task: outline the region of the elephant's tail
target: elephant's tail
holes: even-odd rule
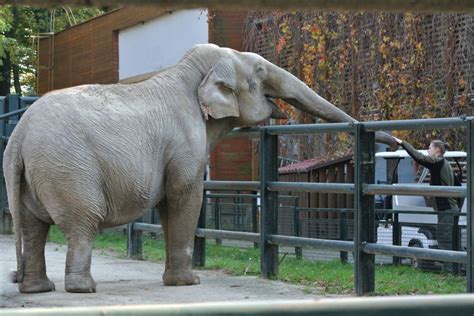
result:
[[[8,199],[10,212],[12,217],[15,236],[15,240],[17,264],[16,278],[12,281],[19,283],[23,282],[24,271],[23,267],[22,250],[21,216],[20,201],[20,187],[21,179],[24,167],[23,159],[21,155],[19,147],[17,143],[11,141],[7,146],[4,153],[3,167]]]

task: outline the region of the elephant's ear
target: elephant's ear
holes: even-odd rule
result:
[[[218,119],[231,116],[236,117],[240,116],[240,112],[238,102],[236,95],[237,83],[236,74],[232,60],[223,59],[216,63],[204,78],[198,89],[198,97],[202,112],[206,121],[211,115],[214,119]]]

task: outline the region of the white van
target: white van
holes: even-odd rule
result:
[[[402,227],[401,234],[401,245],[404,246],[426,248],[438,248],[438,243],[435,237],[437,219],[437,214],[428,215],[424,214],[409,214],[410,211],[416,212],[417,211],[434,212],[433,208],[429,206],[424,196],[414,196],[392,195],[392,206],[393,210],[401,210],[409,212],[407,213],[399,214],[399,221]],[[388,245],[393,245],[393,230],[392,219],[387,221],[381,221],[377,231],[377,243]],[[459,172],[458,164],[467,157],[466,152],[458,151],[447,151],[444,156],[449,161],[453,164],[453,171]],[[387,159],[396,159],[396,166],[401,159],[412,159],[405,150],[399,150],[392,152],[382,152],[376,153],[376,157]],[[427,185],[426,179],[429,175],[429,170],[422,167],[423,169],[417,183]],[[461,241],[461,249],[465,249],[466,245],[466,230],[462,228],[460,237]],[[461,226],[466,226],[466,216],[460,216],[458,224]],[[466,213],[466,201],[464,202],[460,213]],[[416,260],[410,260],[414,266],[420,266],[420,262]],[[427,150],[418,150],[427,156]],[[461,185],[465,186],[465,182]],[[403,223],[409,223],[404,225]]]

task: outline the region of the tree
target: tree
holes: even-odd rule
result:
[[[2,6],[0,9],[0,95],[6,95],[12,92],[19,94],[31,95],[36,93],[36,74],[37,52],[35,46],[35,36],[41,33],[50,32],[57,32],[94,17],[103,13],[101,9],[87,8],[78,8],[72,9],[66,8],[48,9],[42,8],[7,6]]]

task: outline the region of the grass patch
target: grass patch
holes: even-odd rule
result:
[[[300,260],[286,256],[281,262],[277,279],[289,283],[303,285],[305,293],[326,294],[353,294],[353,266],[349,264],[343,264],[338,261],[313,261],[304,259]],[[457,276],[445,273],[428,272],[406,266],[376,266],[376,295],[430,294],[441,294],[466,293],[466,280],[464,276]],[[252,248],[240,248],[224,246],[208,243],[206,249],[206,269],[218,269],[232,275],[259,275],[259,250]],[[121,257],[125,257],[127,252],[126,245],[126,236],[119,232],[111,231],[97,236],[94,247],[108,251],[112,251]],[[164,241],[160,239],[156,240],[145,235],[143,248],[145,260],[163,262],[165,258]],[[61,244],[66,244],[66,238],[54,225],[50,232],[50,241]]]

